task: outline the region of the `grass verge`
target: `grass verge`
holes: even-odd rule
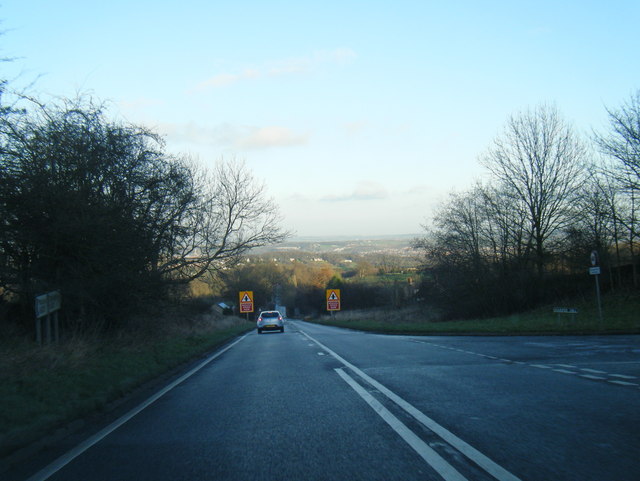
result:
[[[575,300],[544,306],[528,312],[501,317],[450,321],[439,321],[436,314],[427,312],[423,308],[413,307],[398,309],[351,311],[342,311],[333,316],[325,316],[309,320],[317,323],[366,331],[395,334],[435,335],[439,334],[480,335],[578,334],[607,334],[640,333],[640,296],[636,293],[607,294],[602,303],[602,320],[600,319],[595,299],[585,300]],[[558,314],[553,312],[554,307],[578,308],[578,314]]]
[[[171,322],[162,320],[150,329],[149,324],[133,332],[123,333],[106,338],[73,337],[57,345],[37,347],[30,338],[4,334],[0,346],[0,457],[4,457],[73,421],[105,409],[109,404],[125,396],[138,387],[207,352],[255,326],[241,319],[217,316],[209,314]]]

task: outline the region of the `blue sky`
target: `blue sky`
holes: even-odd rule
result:
[[[606,127],[606,107],[617,107],[640,87],[640,2],[634,1],[348,1],[119,1],[104,2],[28,0],[4,0],[0,5],[4,34],[0,39],[1,54],[16,60],[2,64],[3,74],[16,87],[35,80],[33,90],[43,95],[71,97],[81,91],[112,103],[114,115],[153,128],[166,137],[168,151],[191,156],[209,167],[221,159],[241,159],[267,187],[267,195],[275,199],[284,217],[283,226],[301,236],[364,236],[420,233],[435,205],[451,191],[464,189],[485,173],[477,160],[500,132],[509,115],[543,103],[554,103],[565,119],[586,136]]]

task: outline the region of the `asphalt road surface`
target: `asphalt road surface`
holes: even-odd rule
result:
[[[247,334],[198,365],[137,407],[82,440],[69,440],[10,472],[7,479],[96,480],[508,480],[617,480],[640,480],[640,336],[574,337],[453,337],[383,336],[288,320],[285,333]]]

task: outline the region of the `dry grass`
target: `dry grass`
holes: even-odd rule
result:
[[[597,334],[640,333],[640,295],[635,292],[621,292],[604,296],[602,305],[603,317],[601,321],[594,299],[584,299],[570,300],[564,305],[577,308],[579,312],[575,316],[563,314],[559,315],[553,312],[554,305],[543,306],[527,312],[507,316],[492,318],[445,321],[440,320],[436,311],[411,307],[399,309],[379,309],[352,311],[341,311],[333,317],[324,315],[315,321],[320,323],[361,330],[390,333],[421,334],[496,334],[506,335],[515,334]]]
[[[352,322],[365,321],[377,324],[420,324],[438,321],[439,317],[438,311],[416,306],[411,306],[402,308],[370,309],[339,311],[332,316],[326,315],[320,317],[320,322],[326,323],[330,323],[334,321],[348,323]]]

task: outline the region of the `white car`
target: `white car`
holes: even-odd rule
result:
[[[277,311],[264,311],[259,314],[257,321],[257,328],[258,334],[262,334],[263,331],[268,330],[278,330],[282,333],[284,333],[284,320],[281,314]]]

